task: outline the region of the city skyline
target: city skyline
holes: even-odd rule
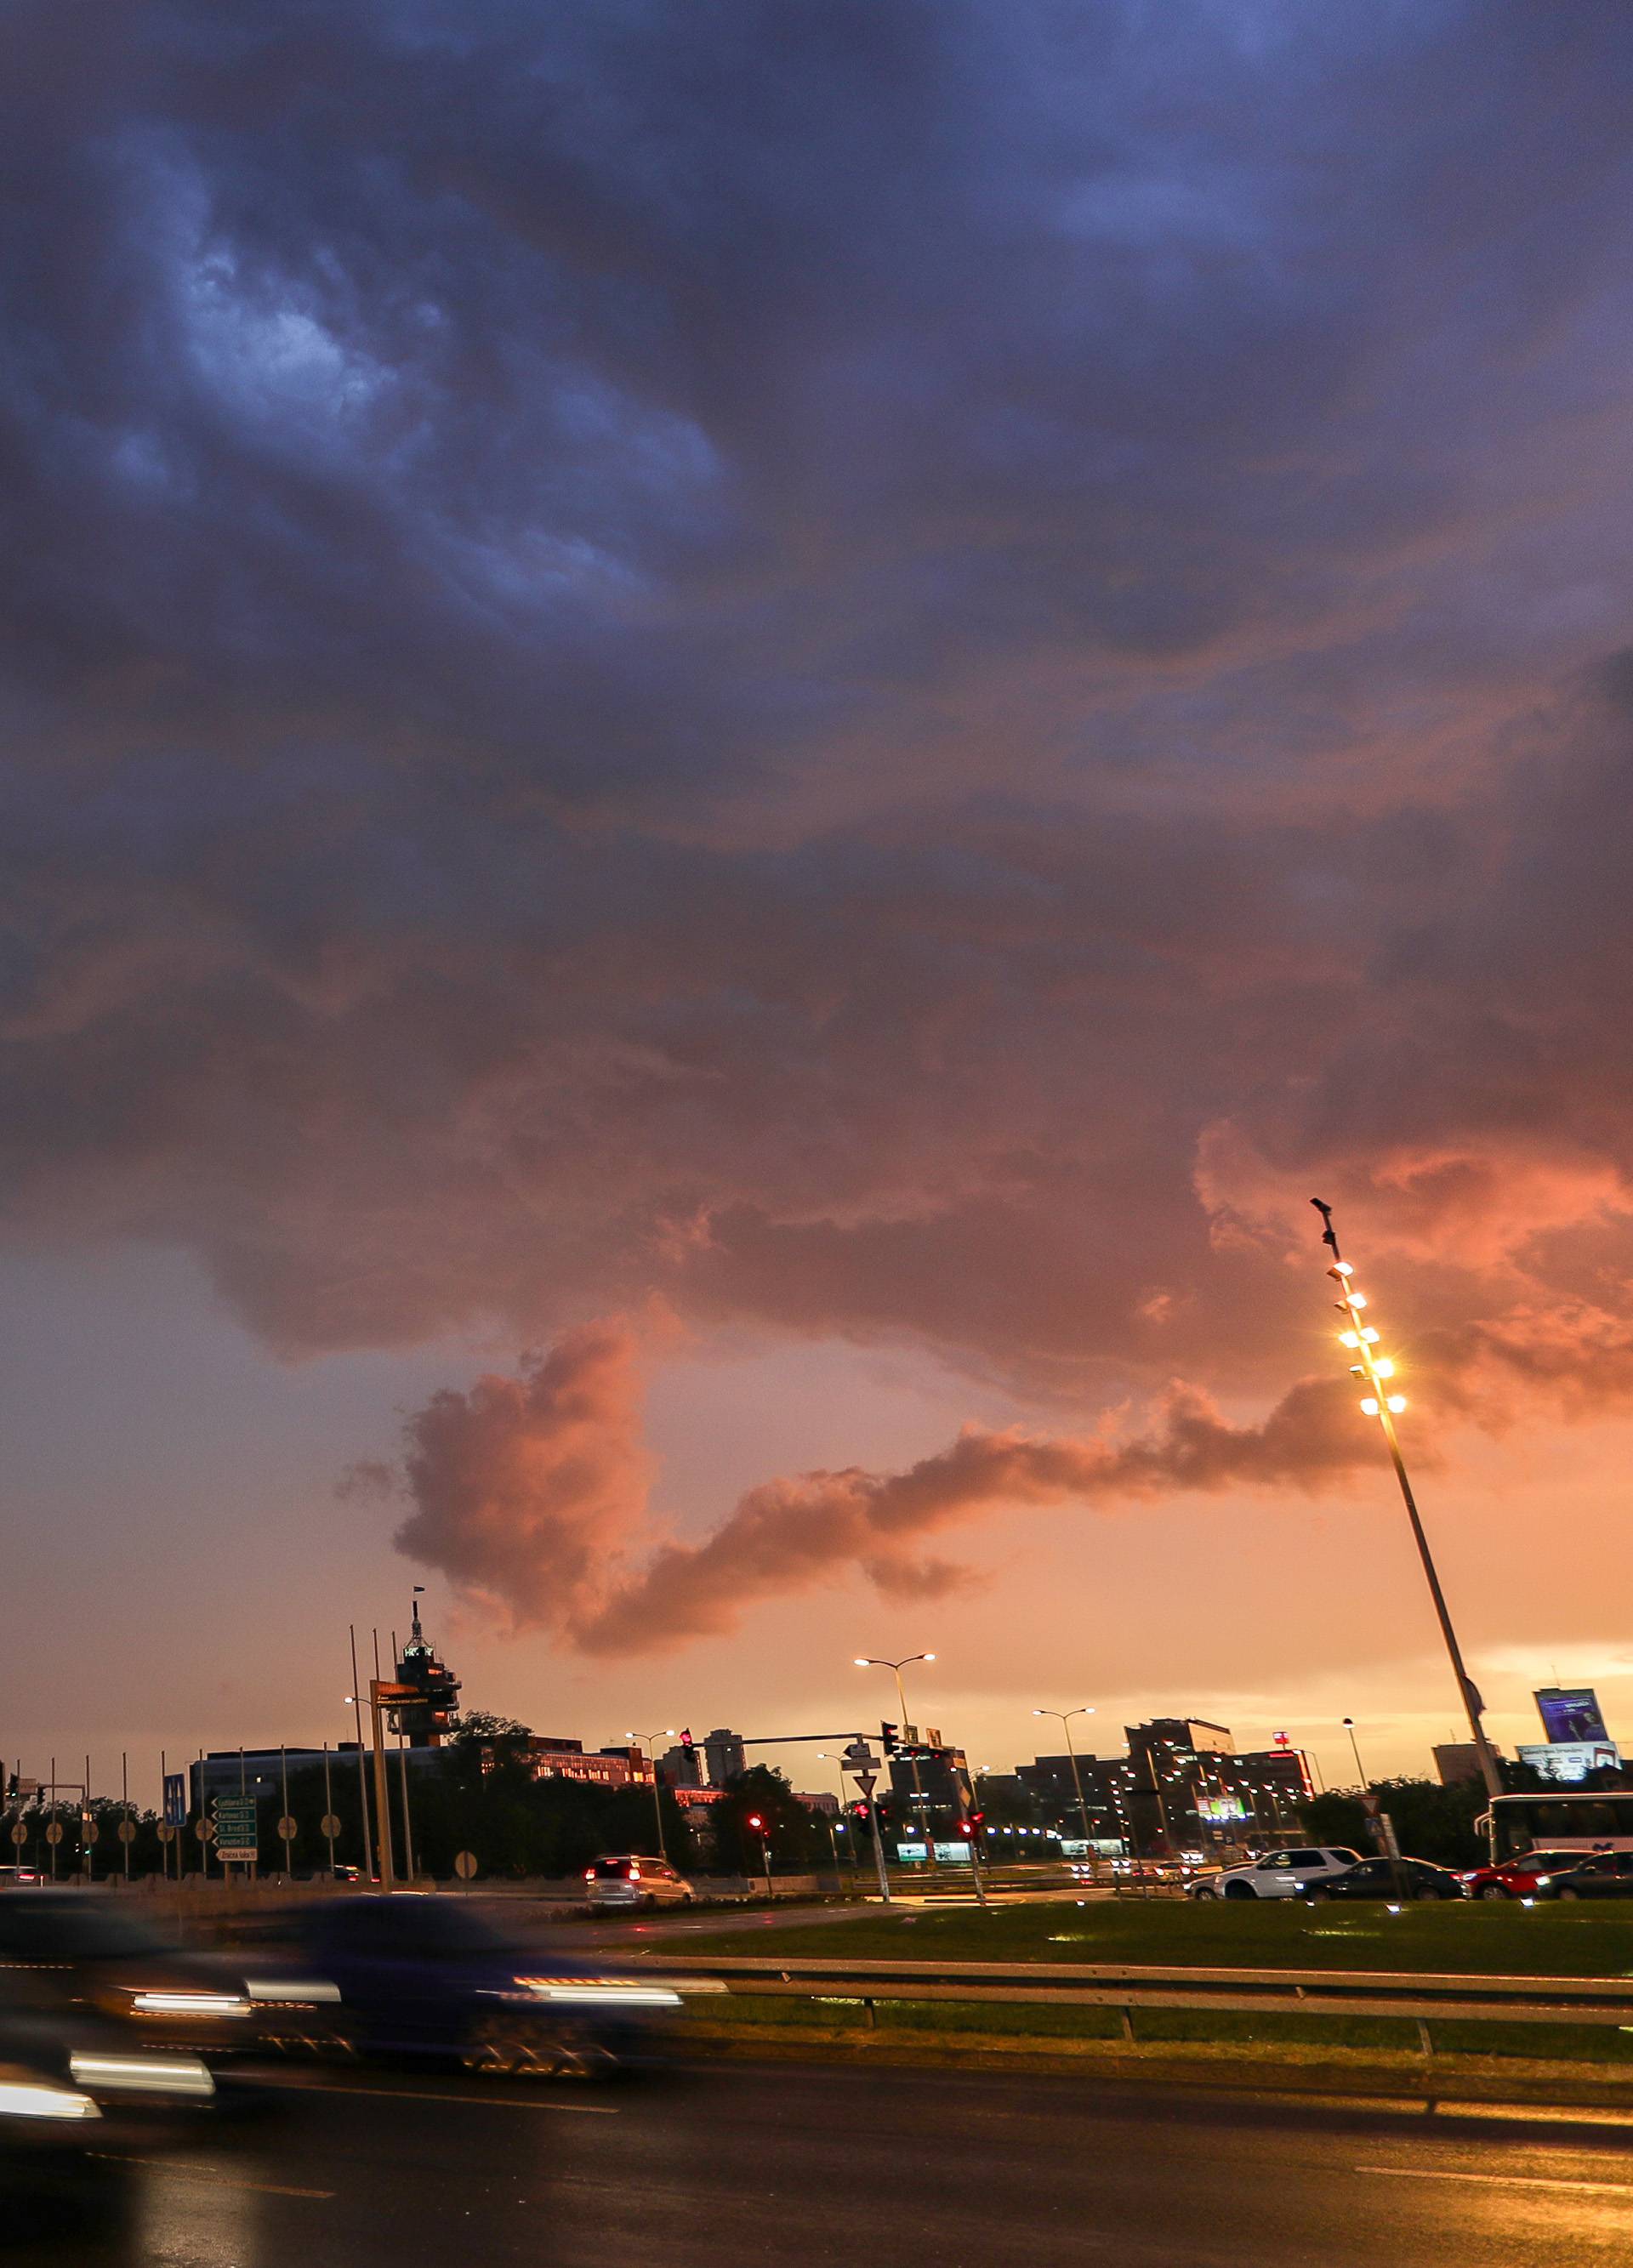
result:
[[[1377,1431],[1355,1409],[1308,1201],[1330,1198],[1400,1370],[1405,1449],[1491,1736],[1511,1754],[1555,1673],[1633,1726],[1623,1471],[1633,1437],[1633,1107],[1628,1102],[1633,732],[1626,115],[1633,47],[1592,10],[1030,11],[828,0],[764,38],[750,10],[566,9],[547,26],[425,1],[354,13],[166,4],[31,14],[3,106],[28,192],[0,223],[8,337],[4,958],[0,960],[0,1426],[8,1586],[24,1602],[4,1750],[116,1757],[339,1725],[346,1620],[389,1630],[422,1580],[470,1703],[601,1739],[627,1723],[820,1719],[856,1653],[939,1652],[931,1720],[1004,1770],[1032,1706],[1090,1701],[1115,1725],[1179,1707],[1326,1753],[1354,1714],[1376,1771],[1420,1768],[1461,1720]]]

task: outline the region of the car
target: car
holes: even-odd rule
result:
[[[1578,1851],[1570,1852],[1551,1851],[1518,1854],[1505,1859],[1464,1872],[1461,1876],[1467,1896],[1489,1901],[1532,1896],[1541,1883],[1546,1884],[1554,1876],[1581,1867],[1587,1854]]]
[[[1450,1869],[1411,1858],[1393,1859],[1380,1856],[1364,1859],[1337,1874],[1328,1874],[1300,1882],[1297,1894],[1307,1899],[1366,1899],[1430,1901],[1461,1898],[1466,1894],[1460,1876]]]
[[[458,2060],[471,2071],[491,2074],[589,2076],[647,2059],[652,2022],[681,2007],[679,1992],[659,1978],[620,1976],[557,1952],[518,1943],[500,1934],[454,1894],[400,1893],[321,1901],[292,1918],[284,1942],[285,1959],[297,1955],[312,2005],[327,1996],[322,2038],[306,2015],[296,2018],[287,2045],[346,2054],[415,2055]]]
[[[1188,1886],[1187,1896],[1201,1899],[1223,1897],[1234,1899],[1289,1897],[1297,1895],[1302,1882],[1334,1877],[1359,1862],[1360,1854],[1345,1846],[1306,1846],[1266,1853],[1248,1863],[1202,1875]]]
[[[122,1901],[109,1894],[41,1887],[24,1897],[0,1900],[0,1967],[12,2007],[65,2017],[92,2016],[109,2021],[129,2042],[159,2049],[235,2054],[255,2044],[257,2032],[255,1997],[240,1972],[220,1958],[184,1950],[124,1908]]]
[[[652,1909],[665,1904],[689,1905],[696,1899],[692,1886],[667,1861],[641,1854],[599,1857],[584,1873],[589,1904],[595,1909]]]
[[[1535,1896],[1568,1902],[1586,1898],[1612,1898],[1633,1896],[1633,1852],[1620,1851],[1590,1854],[1574,1853],[1566,1870],[1538,1881]]]
[[[39,1885],[42,1879],[37,1869],[29,1866],[7,1864],[0,1866],[0,1888]]]

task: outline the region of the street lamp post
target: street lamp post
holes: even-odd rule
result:
[[[937,1659],[934,1652],[926,1652],[897,1660],[886,1658],[855,1657],[854,1667],[886,1667],[894,1675],[898,1693],[902,1739],[908,1738],[909,1722],[901,1670],[915,1662],[931,1662]],[[919,1826],[925,1837],[927,1861],[932,1869],[935,1867],[934,1834],[925,1813],[925,1804],[917,1753],[909,1758]]]
[[[670,1727],[643,1735],[627,1732],[625,1737],[632,1742],[644,1739],[652,1756],[654,1811],[659,1857],[668,1862],[661,1803],[661,1789],[658,1778],[656,1742],[661,1738],[674,1738],[676,1728]]]
[[[1097,1713],[1092,1706],[1080,1706],[1066,1712],[1036,1707],[1032,1712],[1036,1717],[1052,1717],[1061,1722],[1066,1741],[1080,1821],[1085,1843],[1091,1841],[1088,1815],[1075,1752],[1070,1730],[1070,1720],[1074,1716]]]
[[[1378,1420],[1401,1494],[1444,1640],[1469,1722],[1473,1741],[1488,1794],[1495,1798],[1504,1793],[1502,1778],[1482,1724],[1483,1700],[1467,1673],[1404,1463],[1393,1421],[1407,1407],[1406,1398],[1387,1385],[1394,1374],[1394,1363],[1378,1352],[1378,1332],[1365,1321],[1366,1299],[1353,1285],[1353,1269],[1341,1257],[1329,1206],[1320,1200],[1311,1199],[1324,1221],[1322,1241],[1333,1255],[1328,1273],[1340,1288],[1339,1309],[1347,1322],[1340,1343],[1358,1355],[1350,1373],[1363,1381],[1369,1390],[1360,1404],[1363,1413]]]
[[[1349,1735],[1356,1764],[1359,1786],[1364,1793],[1370,1784],[1365,1774],[1358,1747],[1354,1719],[1347,1716],[1342,1720],[1343,1727]]]

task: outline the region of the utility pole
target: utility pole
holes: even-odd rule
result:
[[[1363,1414],[1378,1419],[1389,1454],[1459,1690],[1466,1710],[1487,1794],[1494,1798],[1504,1793],[1503,1779],[1483,1727],[1483,1700],[1467,1670],[1402,1456],[1393,1419],[1408,1407],[1405,1396],[1389,1388],[1396,1368],[1393,1361],[1377,1351],[1379,1334],[1363,1317],[1369,1302],[1353,1285],[1353,1269],[1341,1256],[1329,1205],[1313,1197],[1311,1202],[1324,1219],[1322,1243],[1331,1250],[1332,1261],[1327,1270],[1341,1294],[1337,1305],[1348,1326],[1340,1335],[1341,1344],[1359,1356],[1350,1369],[1370,1389],[1360,1403]]]
[[[361,1720],[361,1688],[358,1673],[355,1626],[349,1624],[352,1679],[351,1702],[354,1709],[359,1785],[365,1880],[373,1880],[374,1866],[370,1830],[367,1777]]]

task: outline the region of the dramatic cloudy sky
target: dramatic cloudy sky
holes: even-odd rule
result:
[[[1633,1736],[1627,1462],[1633,1436],[1633,30],[1622,6],[1154,0],[37,0],[5,26],[1,386],[0,1425],[12,1675],[0,1748],[34,1757],[343,1734],[346,1622],[390,1630],[417,1579],[472,1699],[599,1742],[636,1726],[843,1727],[862,1705],[853,1653],[938,1651],[923,1710],[995,1764],[1031,1752],[1031,1706],[1093,1702],[1111,1747],[1127,1712],[1186,1709],[1309,1742],[1337,1773],[1347,1711],[1384,1766],[1420,1764],[1456,1711],[1390,1480],[1334,1348],[1309,1196],[1331,1199],[1412,1401],[1406,1440],[1498,1738],[1531,1738],[1530,1682],[1592,1675]]]

